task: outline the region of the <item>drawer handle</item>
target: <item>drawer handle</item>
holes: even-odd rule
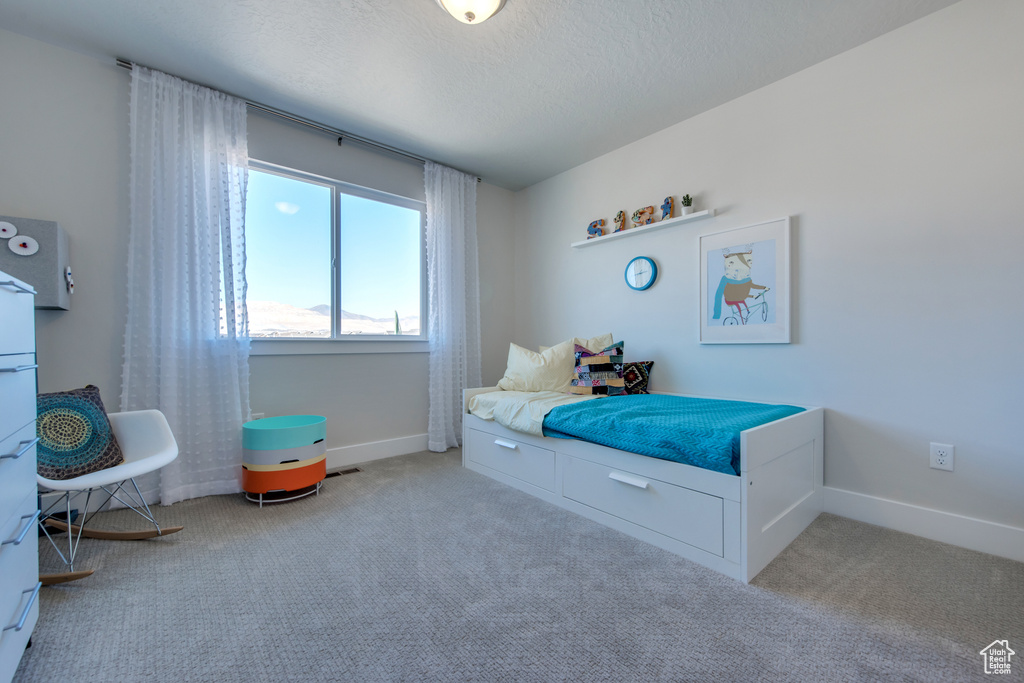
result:
[[[610,479],[632,486],[642,489],[647,489],[649,485],[649,482],[639,478],[613,471],[608,474]]]
[[[2,455],[0,455],[0,460],[5,459],[10,459],[17,460],[26,453],[39,442],[40,438],[38,437],[30,440],[24,440],[19,443],[22,447],[18,452]]]
[[[0,283],[0,287],[11,287],[17,290],[18,293],[36,294],[35,290],[23,286],[17,282],[13,281],[5,281]]]
[[[26,365],[16,366],[12,368],[0,368],[0,372],[7,373],[15,373],[35,369],[39,367],[38,364],[32,364],[30,365]]]
[[[507,449],[515,450],[519,447],[514,442],[504,441],[506,440],[495,439],[494,444]]]
[[[36,522],[41,515],[41,511],[37,509],[34,513],[22,516],[21,519],[29,519],[29,521],[21,532],[17,537],[3,541],[0,546],[11,544],[15,546],[20,545],[25,538],[29,530],[33,529]]]
[[[23,594],[31,592],[31,596],[17,623],[9,625],[3,628],[3,631],[12,630],[17,631],[21,631],[32,607],[36,600],[42,584],[41,582],[37,582],[34,588],[27,589],[21,593]]]

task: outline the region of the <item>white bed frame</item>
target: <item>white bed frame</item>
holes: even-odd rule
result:
[[[514,431],[468,413],[468,400],[475,394],[499,390],[491,387],[464,390],[463,465],[472,470],[737,579],[747,584],[819,515],[823,507],[823,408],[807,408],[804,412],[741,432],[741,476],[729,475],[661,459],[648,457],[577,440],[540,437]]]

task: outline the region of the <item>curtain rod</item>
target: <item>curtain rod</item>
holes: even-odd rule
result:
[[[433,160],[372,140],[312,121],[303,117],[243,98],[238,98],[244,100],[247,107],[302,125],[333,136],[337,137],[339,147],[342,143],[343,139],[347,139],[422,163]],[[117,66],[131,70],[134,63],[128,60],[118,57],[116,61]],[[482,182],[480,177],[476,177],[477,183]],[[196,84],[205,87],[210,87],[203,84]],[[475,174],[465,173],[472,176]]]

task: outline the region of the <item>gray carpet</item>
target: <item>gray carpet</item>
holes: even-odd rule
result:
[[[878,680],[943,681],[985,679],[979,649],[1005,637],[1024,661],[1024,565],[823,514],[749,587],[461,468],[458,452],[420,454],[367,463],[359,473],[328,479],[321,496],[261,509],[237,496],[210,497],[155,510],[164,523],[186,525],[178,535],[140,542],[85,541],[80,565],[97,573],[80,582],[42,589],[40,620],[15,681],[519,681]],[[124,528],[137,525],[124,511],[105,514],[104,525]],[[58,568],[48,547],[40,554],[44,571]],[[1011,681],[1023,678],[1024,665],[1015,661]]]

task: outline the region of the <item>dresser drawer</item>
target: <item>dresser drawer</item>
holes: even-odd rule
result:
[[[19,290],[17,286],[25,284],[20,282],[16,285],[0,285],[0,354],[34,353],[34,297]],[[0,272],[0,283],[9,282],[15,279]]]
[[[10,436],[0,440],[0,520],[5,520],[13,511],[13,506],[29,491],[34,491],[36,487],[36,447],[33,443],[36,437],[35,423],[31,422]]]
[[[2,409],[0,409],[0,440],[23,427],[27,423],[36,421],[36,378],[35,371],[32,367],[35,363],[35,354],[19,354],[15,355],[0,356],[0,398],[2,398]]]
[[[17,626],[24,616],[20,630],[11,629],[0,631],[0,681],[10,680],[14,673],[37,620],[39,611],[37,586],[38,578],[38,537],[33,516],[37,509],[35,492],[31,492],[17,505],[14,516],[0,522],[0,541],[12,541],[0,546],[0,573],[3,589],[0,593],[0,629],[10,626]],[[14,544],[20,537],[21,541],[18,545]]]
[[[38,509],[36,492],[30,492],[19,500],[12,501],[6,507],[9,514],[0,523],[0,576],[4,577],[5,588],[7,584],[7,578],[14,569],[19,566],[19,557],[27,553],[31,558],[36,556],[38,533],[34,516]],[[25,550],[31,547],[31,553]],[[7,625],[6,621],[0,628]],[[4,620],[0,614],[0,621]]]
[[[723,555],[723,500],[717,497],[566,455],[562,496],[719,556]]]
[[[499,437],[469,428],[467,434],[468,445],[467,454],[471,461],[549,491],[555,492],[555,459],[553,451],[534,446],[515,440]]]

